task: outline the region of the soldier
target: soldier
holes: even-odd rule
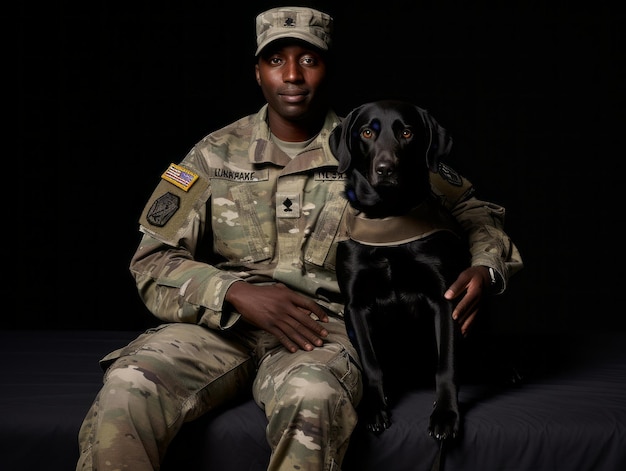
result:
[[[342,302],[334,271],[336,243],[347,237],[345,223],[347,205],[342,195],[343,183],[327,141],[332,128],[341,120],[329,106],[328,72],[333,20],[328,14],[308,8],[286,7],[265,11],[256,17],[257,50],[256,77],[267,103],[258,111],[204,137],[180,162],[169,165],[140,217],[141,242],[129,265],[139,293],[149,310],[164,323],[102,359],[105,381],[83,423],[79,435],[81,454],[76,469],[130,469],[134,471],[158,469],[167,448],[184,422],[191,421],[249,391],[268,418],[267,436],[272,452],[268,470],[339,470],[357,419],[356,408],[362,394],[357,355],[348,338],[342,317]],[[471,244],[472,264],[449,289],[448,296],[461,298],[454,316],[466,331],[476,314],[482,293],[504,291],[509,277],[523,265],[516,248],[503,230],[504,208],[474,198],[471,184],[446,166],[432,177],[432,186],[466,230]]]

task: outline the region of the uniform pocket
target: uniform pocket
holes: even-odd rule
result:
[[[148,329],[125,346],[111,352],[101,359],[99,363],[103,371],[107,370],[111,364],[115,362],[119,358],[133,354],[144,346],[146,342],[154,333],[166,328],[168,324],[163,324],[156,327]]]
[[[335,256],[337,239],[341,236],[341,222],[347,206],[347,200],[341,197],[344,187],[343,182],[333,182],[328,184],[328,193],[322,209],[316,222],[314,230],[305,248],[304,258],[306,262],[318,266],[322,266],[331,270],[335,270]]]
[[[358,366],[357,359],[351,355],[349,351],[343,345],[341,349],[337,354],[328,364],[329,368],[337,378],[350,397],[353,404],[356,404],[360,401],[362,393],[361,380],[361,372]]]

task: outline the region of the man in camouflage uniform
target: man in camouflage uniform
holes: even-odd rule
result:
[[[84,421],[79,436],[81,455],[76,469],[128,469],[135,471],[158,469],[167,447],[183,424],[250,392],[268,417],[267,437],[272,453],[268,470],[339,470],[357,418],[355,408],[362,395],[358,357],[347,336],[342,317],[342,303],[334,271],[336,243],[346,237],[345,216],[349,209],[342,195],[343,182],[328,146],[328,135],[340,119],[327,105],[327,70],[333,18],[316,10],[295,7],[272,9],[257,16],[257,80],[268,103],[257,112],[210,134],[195,145],[180,163],[168,166],[141,216],[142,239],[130,265],[141,298],[155,316],[166,322],[101,360],[106,371],[104,383]],[[508,278],[523,265],[516,248],[503,231],[504,208],[473,198],[471,184],[444,165],[432,178],[432,187],[466,230],[471,244],[472,264],[450,288],[449,296],[462,298],[454,314],[465,330],[474,318],[481,294],[488,289],[501,293],[506,287]]]

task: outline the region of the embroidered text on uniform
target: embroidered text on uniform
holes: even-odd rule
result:
[[[243,172],[245,171],[233,171],[225,169],[213,169],[213,177],[237,181],[256,181],[260,180],[255,176],[256,171]]]

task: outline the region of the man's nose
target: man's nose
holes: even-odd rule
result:
[[[302,80],[302,73],[301,68],[299,63],[295,61],[291,61],[286,64],[284,69],[283,80],[286,82],[297,82]]]

